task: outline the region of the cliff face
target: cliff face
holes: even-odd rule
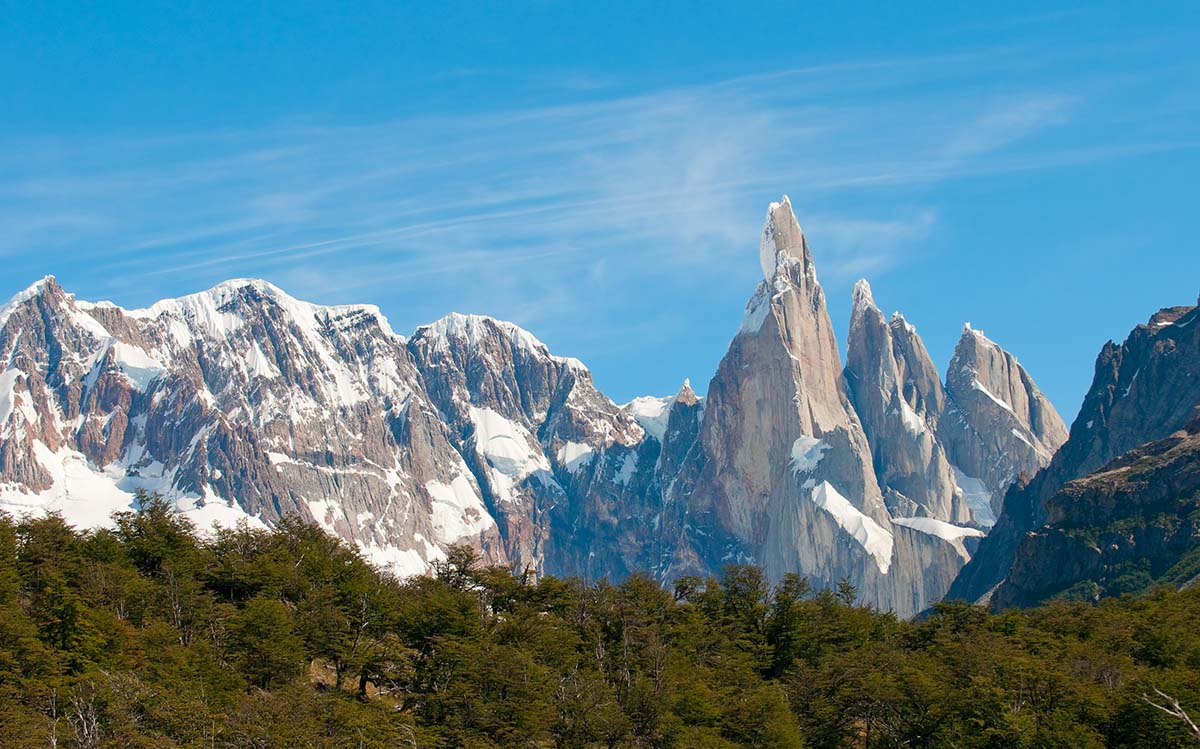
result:
[[[951,460],[961,474],[979,480],[990,496],[991,510],[998,515],[1001,501],[1007,488],[1022,477],[1027,480],[1048,464],[1057,450],[1067,440],[1067,430],[1060,417],[1016,358],[986,337],[983,333],[966,325],[947,370],[946,387],[950,403],[940,423],[939,431]]]
[[[699,442],[680,472],[692,483],[668,574],[704,573],[732,561],[760,563],[773,580],[795,571],[824,586],[848,578],[867,600],[906,616],[941,596],[966,554],[963,540],[983,534],[954,524],[970,518],[964,500],[956,494],[950,469],[921,416],[909,413],[914,403],[923,413],[941,394],[918,339],[908,335],[893,348],[887,328],[880,320],[858,319],[852,363],[875,388],[888,384],[888,398],[870,401],[872,425],[880,425],[878,451],[889,466],[883,474],[894,483],[895,508],[888,508],[877,477],[872,445],[848,394],[835,338],[807,242],[786,199],[770,206],[761,239],[760,256],[764,278],[748,305],[744,321],[711,382]],[[904,433],[904,445],[890,445],[888,428]],[[931,389],[918,393],[912,383]]]
[[[1182,587],[1200,578],[1200,407],[1195,417],[1183,430],[1125,453],[1096,472],[1066,484],[1046,502],[1046,523],[1022,538],[1009,572],[992,597],[997,608],[1033,605],[1051,597],[1096,601],[1101,596],[1142,591],[1157,581]]]
[[[948,401],[935,367],[915,329],[897,313],[888,323],[874,301],[866,281],[859,281],[854,290],[845,375],[848,392],[871,446],[873,462],[887,507],[893,515],[930,517],[954,523],[969,523],[974,519],[964,494],[956,484],[955,474],[937,432]]]
[[[1006,496],[1002,516],[971,562],[963,569],[948,595],[969,600],[983,600],[1008,575],[1024,535],[1048,521],[1047,504],[1067,482],[1087,475],[1135,447],[1166,437],[1188,425],[1194,407],[1200,402],[1200,313],[1197,307],[1172,307],[1156,313],[1146,324],[1137,326],[1123,344],[1106,343],[1097,360],[1094,379],[1067,440],[1047,467],[1025,484],[1011,488]]]

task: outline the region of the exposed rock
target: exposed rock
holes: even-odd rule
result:
[[[1018,479],[1031,477],[1047,464],[1067,437],[1066,428],[1058,414],[1014,356],[967,324],[964,328],[947,371],[946,386],[949,402],[939,425],[939,433],[951,462],[962,475],[980,480],[991,497],[992,510],[998,514],[1003,493]]]
[[[787,199],[770,206],[762,235],[760,257],[765,277],[748,305],[743,323],[710,384],[699,441],[680,473],[692,483],[667,576],[689,573],[706,574],[729,562],[752,562],[763,566],[771,580],[793,571],[809,577],[817,586],[830,586],[845,578],[852,582],[868,601],[906,616],[941,596],[962,561],[950,543],[936,534],[894,528],[875,476],[870,445],[845,390],[836,342],[809,248]]]
[[[991,601],[997,608],[1033,605],[1051,597],[1097,600],[1100,596],[1140,592],[1156,582],[1181,586],[1200,574],[1200,407],[1196,408],[1196,417],[1183,431],[1131,450],[1092,474],[1066,484],[1046,502],[1047,523],[1021,540],[1013,565]]]
[[[862,286],[850,346],[853,404],[808,244],[786,199],[770,206],[759,248],[764,275],[704,400],[685,382],[676,395],[615,404],[596,388],[583,363],[551,354],[545,345],[515,325],[480,316],[451,315],[403,339],[373,306],[321,306],[300,302],[264,281],[236,280],[140,311],[78,301],[48,277],[0,309],[0,507],[16,512],[58,510],[80,525],[102,525],[141,488],[161,491],[197,522],[271,524],[285,514],[301,514],[360,547],[369,558],[402,574],[425,573],[452,543],[471,543],[486,561],[540,574],[620,578],[640,569],[665,580],[685,573],[714,574],[729,562],[761,563],[772,580],[795,571],[826,587],[848,578],[868,603],[909,615],[940,598],[974,546],[977,531],[942,431],[955,395],[943,388],[916,331],[898,316],[886,324]],[[1054,439],[1049,407],[1010,356],[980,345],[962,356],[1015,412],[1004,428],[1049,451]],[[978,440],[972,447],[982,465],[1005,463],[988,450],[1011,449],[1011,440]],[[962,418],[988,418],[985,403]]]
[[[1126,452],[1145,443],[1161,439],[1185,427],[1200,397],[1200,307],[1171,307],[1154,314],[1147,324],[1137,326],[1123,344],[1106,343],[1097,360],[1094,379],[1067,440],[1047,467],[1026,484],[1012,488],[1006,496],[1001,517],[970,563],[963,569],[948,595],[973,601],[982,599],[1004,579],[1014,562],[1017,547],[1024,535],[1047,521],[1047,502],[1069,481],[1087,475]]]
[[[922,516],[954,523],[970,523],[973,518],[936,431],[947,401],[935,367],[915,329],[897,313],[888,324],[874,302],[868,283],[861,279],[854,288],[853,305],[847,349],[846,384],[872,450],[876,475],[891,515],[901,517]]]

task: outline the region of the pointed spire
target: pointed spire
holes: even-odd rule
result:
[[[867,280],[864,278],[858,280],[853,287],[852,296],[852,320],[856,319],[868,310],[879,310],[873,298],[871,287]]]
[[[861,278],[854,284],[852,295],[855,307],[862,305],[866,305],[875,306],[871,288],[869,283],[866,278]]]
[[[768,280],[774,278],[779,267],[789,258],[808,262],[808,250],[806,240],[793,212],[789,198],[785,194],[780,201],[769,203],[760,242],[760,262],[764,276]]]
[[[694,405],[699,399],[693,390],[690,383],[690,378],[685,378],[675,398],[676,402],[680,402],[686,405]]]

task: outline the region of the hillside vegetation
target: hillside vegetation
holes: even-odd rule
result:
[[[1164,704],[1160,691],[1200,715],[1200,592],[1162,589],[1092,604],[1058,602],[999,615],[963,605],[943,605],[923,621],[907,622],[856,604],[852,587],[817,592],[794,576],[771,588],[756,567],[730,566],[720,580],[683,579],[670,590],[640,575],[617,584],[546,578],[535,582],[477,565],[469,549],[456,548],[434,576],[399,582],[372,569],[354,550],[315,527],[287,520],[270,533],[243,528],[200,536],[156,497],[143,497],[141,511],[117,515],[114,529],[78,533],[56,516],[19,521],[0,515],[0,747],[681,747],[1200,747],[1183,721],[1146,703],[1145,694]]]

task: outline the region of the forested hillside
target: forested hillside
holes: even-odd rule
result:
[[[924,621],[906,622],[855,604],[854,589],[815,592],[796,576],[771,590],[755,567],[729,567],[721,580],[683,579],[671,591],[637,575],[618,585],[551,578],[522,581],[505,570],[479,567],[468,549],[456,549],[435,575],[401,582],[379,574],[345,544],[308,525],[286,520],[271,532],[242,528],[203,538],[158,499],[144,496],[141,512],[118,515],[114,529],[77,533],[56,516],[20,521],[0,516],[0,746],[7,747],[853,747],[1200,747],[1184,721],[1149,705],[1144,696],[1168,707],[1172,697],[1196,716],[1200,708],[1200,592],[1162,590],[1090,605],[1061,603],[995,615],[975,607],[945,604]]]

